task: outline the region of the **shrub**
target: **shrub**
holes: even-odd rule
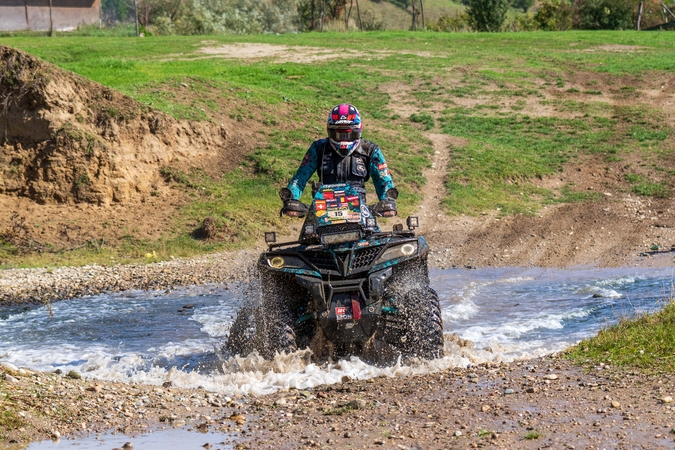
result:
[[[572,8],[568,0],[542,0],[534,16],[534,21],[539,29],[550,31],[562,31],[572,29]]]
[[[519,15],[514,19],[513,25],[514,31],[532,31],[539,30],[540,27],[533,14],[525,14]]]
[[[634,14],[637,8],[635,0],[577,0],[574,5],[575,13],[575,28],[592,30],[605,29],[609,29],[613,30],[634,28]]]
[[[468,21],[468,15],[464,13],[456,13],[455,16],[443,15],[436,20],[428,24],[427,28],[432,31],[445,32],[456,32],[469,31],[471,28]]]
[[[466,0],[467,8],[466,13],[468,17],[468,22],[472,29],[481,32],[499,32],[506,18],[507,11],[509,6],[507,0]]]

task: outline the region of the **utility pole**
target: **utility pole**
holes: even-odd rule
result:
[[[638,11],[636,23],[636,30],[639,31],[640,31],[641,19],[643,11],[643,2],[640,2],[640,3],[638,7]]]

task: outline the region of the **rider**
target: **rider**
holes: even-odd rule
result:
[[[298,201],[307,183],[314,172],[318,173],[319,181],[323,184],[348,183],[365,197],[365,183],[372,176],[379,201],[372,210],[378,216],[391,217],[397,215],[396,200],[398,195],[382,151],[375,143],[361,138],[362,132],[361,117],[356,107],[350,104],[341,104],[334,107],[328,117],[327,126],[328,138],[314,141],[306,153],[299,168],[287,187],[280,192],[284,205],[282,213],[294,217],[302,217],[307,211],[306,206]]]

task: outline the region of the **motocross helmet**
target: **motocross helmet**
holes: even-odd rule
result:
[[[362,126],[360,115],[356,107],[350,104],[341,104],[334,107],[329,115],[327,123],[327,130],[330,145],[335,152],[342,157],[349,156],[353,151],[357,149],[361,142]]]

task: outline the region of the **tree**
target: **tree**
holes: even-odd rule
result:
[[[637,8],[635,2],[631,0],[578,0],[574,3],[576,20],[575,28],[586,29],[629,29],[634,27],[634,14]]]
[[[514,8],[522,9],[523,13],[527,13],[530,7],[534,6],[535,0],[511,0],[510,4]]]
[[[540,29],[548,31],[564,31],[572,28],[572,7],[568,0],[541,0],[538,8],[534,16],[534,21]]]
[[[483,32],[499,32],[505,20],[509,5],[507,0],[467,0],[467,8],[466,12],[468,16],[469,25],[476,31]]]

